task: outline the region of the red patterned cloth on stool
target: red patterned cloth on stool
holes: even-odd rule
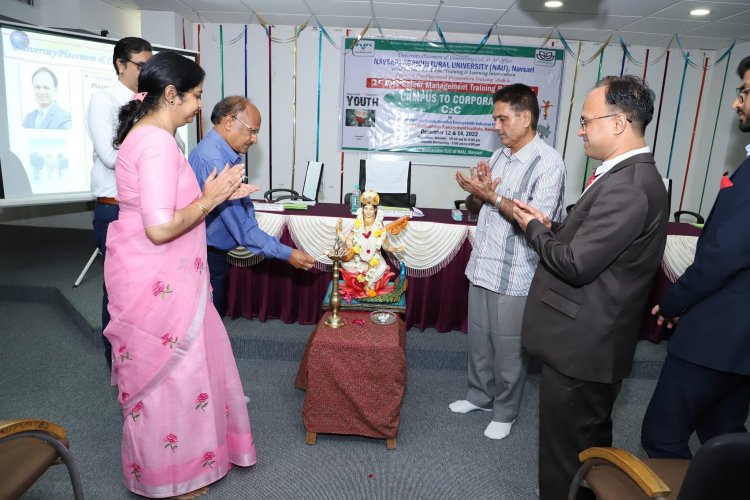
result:
[[[341,315],[347,324],[336,330],[323,325],[331,312],[325,313],[309,340],[295,382],[295,387],[306,390],[302,413],[305,427],[308,432],[337,434],[350,434],[382,439],[396,438],[400,421],[400,411],[407,380],[405,353],[406,331],[404,322],[400,319],[389,325],[376,324],[371,321],[368,312],[352,311],[342,311]],[[365,320],[363,324],[354,323],[355,319]]]

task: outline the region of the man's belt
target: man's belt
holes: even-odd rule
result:
[[[98,203],[110,205],[119,205],[119,203],[115,198],[105,197],[97,197],[96,200]]]

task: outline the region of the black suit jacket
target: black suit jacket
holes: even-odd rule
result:
[[[525,234],[541,259],[532,281],[524,313],[522,332],[523,343],[528,352],[565,375],[587,381],[607,383],[617,382],[630,373],[646,298],[664,250],[669,206],[664,186],[651,154],[638,154],[620,162],[605,174],[584,193],[563,223],[551,231],[538,221],[531,221]]]
[[[750,157],[743,162],[730,179],[733,185],[720,190],[697,244],[694,262],[668,291],[660,303],[661,309],[666,316],[681,316],[677,328],[669,343],[668,351],[684,360],[722,371],[750,375]]]

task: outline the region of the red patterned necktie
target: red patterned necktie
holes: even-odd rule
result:
[[[586,184],[585,188],[588,188],[594,181],[598,176],[596,173],[596,171],[594,171],[589,178]]]

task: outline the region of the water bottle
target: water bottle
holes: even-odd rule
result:
[[[350,203],[351,212],[354,214],[356,213],[359,207],[360,201],[360,197],[361,193],[359,188],[359,184],[355,184],[353,190],[351,194]]]

